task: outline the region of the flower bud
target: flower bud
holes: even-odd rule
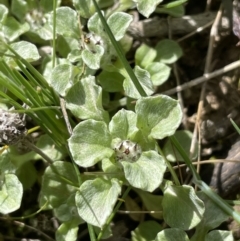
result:
[[[123,140],[114,148],[116,155],[116,159],[119,161],[124,161],[133,162],[137,161],[140,156],[142,152],[142,150],[140,146],[138,144],[128,140]]]

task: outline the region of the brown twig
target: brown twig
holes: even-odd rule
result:
[[[210,9],[211,5],[211,0],[207,0],[206,5],[205,13],[206,11],[207,13]]]
[[[213,24],[214,20],[211,21],[202,26],[197,28],[197,29],[182,37],[178,39],[177,38],[177,42],[181,42],[186,39],[196,34],[197,33],[199,33],[209,27]]]
[[[182,93],[180,92],[178,92],[177,95],[177,97],[179,101],[183,114],[183,118],[182,122],[185,128],[187,129],[187,125],[186,121],[187,119],[184,109],[184,102],[182,97]],[[173,63],[173,71],[176,81],[177,86],[180,86],[180,79],[178,71],[177,63]],[[171,16],[169,16],[168,19],[169,33],[168,35],[169,39],[172,39],[172,29],[171,20]]]
[[[64,98],[60,97],[60,104],[63,115],[68,131],[68,132],[71,137],[72,133],[72,129],[71,125],[69,121],[68,115],[66,109],[65,101]]]
[[[50,166],[54,161],[49,157],[40,149],[32,143],[26,138],[22,141],[26,144],[27,148],[28,147],[33,151],[40,155],[43,159],[47,161]]]
[[[33,231],[38,233],[43,236],[48,240],[52,241],[56,241],[53,239],[49,236],[43,232],[39,229],[33,227],[25,224],[25,223],[17,221],[13,221],[13,225],[14,224],[20,227],[25,227]]]
[[[48,240],[52,241],[56,241],[53,239],[49,236],[39,229],[33,227],[25,224],[25,223],[17,221],[14,221],[10,220],[12,223],[20,227],[27,228],[43,236]],[[6,221],[9,219],[6,217],[0,217],[1,220]]]
[[[172,95],[176,93],[195,86],[203,83],[213,78],[235,69],[239,67],[240,67],[240,60],[233,62],[232,63],[221,68],[208,74],[205,74],[201,77],[199,77],[181,85],[166,91],[165,91],[160,94],[171,95]]]
[[[198,106],[196,122],[195,124],[193,136],[190,149],[190,154],[192,157],[195,151],[197,139],[197,133],[199,133],[198,138],[199,136],[198,142],[199,146],[198,151],[199,151],[198,156],[198,162],[200,162],[201,144],[200,146],[201,140],[201,132],[200,128],[201,120],[201,116],[204,104],[204,102],[206,91],[207,82],[204,82],[201,92]],[[211,64],[213,53],[213,44],[214,46],[215,39],[218,33],[218,27],[222,14],[222,8],[220,5],[220,8],[218,12],[215,20],[211,29],[208,49],[205,67],[204,74],[209,74],[211,66]],[[197,167],[197,172],[201,171],[200,170],[200,164],[198,164]]]
[[[231,162],[236,163],[240,163],[240,160],[224,159],[217,159],[213,160],[202,160],[199,162],[200,161],[192,162],[193,165],[197,165],[201,164],[199,165],[208,164],[213,164],[224,163]],[[178,169],[180,167],[185,167],[188,165],[184,164],[180,164],[180,165],[173,166],[174,169]]]
[[[160,213],[160,214],[164,212],[162,211],[132,211],[122,210],[118,210],[118,213],[125,214],[155,214]]]
[[[182,110],[183,116],[182,122],[185,128],[186,128],[186,119],[187,121],[186,115],[184,109],[184,102],[182,97],[182,93],[180,92],[178,92],[177,95],[177,99],[178,99]],[[175,63],[173,63],[173,70],[176,81],[177,86],[181,85],[180,84],[180,79],[177,67],[177,64]],[[171,20],[171,16],[169,16],[168,19],[169,30],[169,34],[168,35],[169,39],[172,39],[172,31]],[[180,168],[179,170],[179,174],[181,182],[182,184],[183,182],[183,178],[182,173]]]

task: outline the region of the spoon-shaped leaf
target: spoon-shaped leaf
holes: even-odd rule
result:
[[[102,227],[105,223],[113,210],[113,208],[121,191],[121,187],[117,179],[113,179],[110,181],[101,178],[97,178],[94,180],[87,180],[81,185],[80,189],[76,194],[75,199],[78,210],[79,215],[88,223],[98,227]]]
[[[68,141],[70,150],[74,160],[77,164],[83,167],[89,167],[95,164],[105,158],[108,158],[112,156],[114,152],[111,148],[111,136],[108,130],[106,123],[99,121],[91,120],[87,120],[80,123],[74,128],[73,133],[71,137]]]

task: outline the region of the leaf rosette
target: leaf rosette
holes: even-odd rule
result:
[[[109,170],[122,171],[128,183],[134,187],[148,191],[152,191],[160,185],[166,168],[163,158],[155,150],[155,139],[161,139],[174,133],[181,121],[181,110],[177,101],[165,96],[157,96],[155,97],[147,97],[139,99],[136,104],[136,113],[132,111],[128,111],[123,109],[116,113],[108,125],[104,122],[90,119],[81,122],[74,128],[72,137],[68,140],[70,150],[74,160],[79,166],[86,167],[92,166],[103,160],[103,171],[108,172]],[[120,152],[125,155],[119,155]],[[128,147],[126,143],[130,143]]]

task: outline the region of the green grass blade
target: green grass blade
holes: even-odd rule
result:
[[[17,98],[23,102],[21,103],[25,103],[31,108],[40,108],[44,106],[47,106],[38,95],[37,91],[32,87],[29,81],[28,81],[18,72],[9,68],[2,60],[0,63],[0,68],[4,69],[4,72],[8,73],[9,77],[0,72],[0,85],[3,86]],[[49,134],[54,141],[59,145],[66,144],[66,140],[68,136],[63,120],[59,118],[57,120],[56,116],[62,116],[61,112],[58,110],[52,110],[48,109],[36,112],[37,113],[29,113],[29,115],[36,123],[42,127],[45,132]],[[23,109],[22,107],[18,106],[14,102],[14,106],[18,109]],[[8,100],[7,96],[2,93],[0,94]]]
[[[194,178],[193,177],[193,181],[212,201],[214,202],[224,211],[230,216],[232,216],[236,221],[240,223],[240,214],[235,211],[229,204],[214,192],[213,191],[207,184],[200,180],[200,176],[199,175],[192,164],[190,159],[181,146],[177,140],[174,136],[171,136],[170,139],[178,151],[182,156],[184,159],[187,166],[188,166],[192,173]]]
[[[11,79],[6,76],[4,76],[1,72],[0,75],[0,85],[3,86],[9,90],[7,91],[9,91],[15,96],[27,104],[30,104],[29,100],[26,97],[22,92],[19,87],[14,84],[11,80]]]
[[[232,124],[240,136],[240,130],[236,123],[230,118],[230,120]]]
[[[13,106],[17,109],[23,109],[23,107],[17,102],[8,95],[1,91],[0,92],[0,96],[4,97],[3,98],[2,100],[0,97],[0,103],[6,103],[10,105],[11,106]]]
[[[53,38],[52,42],[53,40],[52,45],[53,49],[52,52],[53,50],[52,55],[52,68],[56,67],[55,66],[56,60],[56,9],[57,5],[56,0],[54,0],[53,3]]]
[[[172,137],[169,137],[174,146],[175,146],[177,150],[181,155],[184,159],[186,164],[191,171],[195,180],[197,181],[201,180],[200,176],[199,175],[196,171],[194,166],[193,166],[191,161],[190,159],[178,141],[175,136],[170,136]]]
[[[195,183],[210,199],[215,203],[225,212],[230,216],[232,216],[239,224],[240,222],[240,214],[233,209],[227,202],[220,197],[214,192],[212,190],[207,184],[202,181],[196,181]]]
[[[139,82],[132,69],[130,65],[126,59],[121,46],[120,45],[115,39],[115,38],[104,17],[97,3],[96,4],[96,0],[93,0],[93,2],[98,13],[102,23],[110,39],[110,40],[114,47],[121,62],[128,74],[133,83],[141,96],[147,96],[146,92],[144,90]]]
[[[90,224],[88,224],[88,228],[89,236],[91,241],[96,241],[96,238],[93,226]]]

